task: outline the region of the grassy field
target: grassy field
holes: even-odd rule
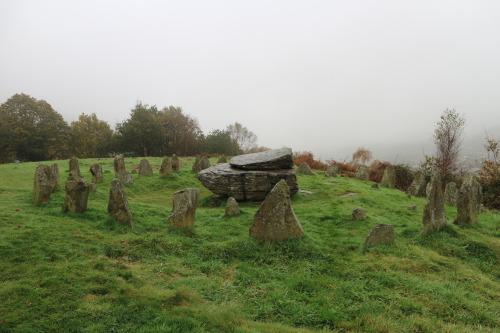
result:
[[[318,331],[359,332],[500,332],[500,212],[485,211],[475,226],[456,226],[451,224],[456,215],[456,208],[446,207],[449,224],[444,231],[423,236],[421,220],[425,199],[406,196],[403,192],[385,188],[373,189],[370,182],[344,178],[324,178],[322,172],[312,176],[298,176],[300,188],[314,193],[294,195],[292,202],[293,208],[305,231],[305,238],[276,243],[260,243],[249,237],[248,231],[259,205],[251,202],[240,204],[242,215],[224,219],[224,202],[211,195],[190,171],[194,158],[181,159],[182,173],[159,179],[157,168],[153,177],[134,177],[135,183],[125,187],[135,222],[132,228],[118,225],[107,217],[109,185],[113,177],[113,159],[80,160],[82,175],[90,181],[89,165],[100,162],[105,171],[105,181],[90,196],[86,214],[63,214],[64,189],[54,193],[48,205],[33,205],[30,200],[36,163],[0,164],[0,332],[314,332]],[[199,187],[201,194],[194,230],[172,231],[167,228],[167,217],[171,210],[173,192],[188,187]],[[396,235],[395,243],[367,248],[363,246],[365,238],[377,223],[393,224]],[[355,207],[364,207],[369,219],[362,221],[350,221],[350,214]],[[68,175],[68,161],[58,161],[62,186]],[[139,164],[140,158],[126,158],[126,166],[130,169]],[[161,158],[150,158],[151,164],[159,166]],[[349,192],[358,193],[351,196],[341,196]]]

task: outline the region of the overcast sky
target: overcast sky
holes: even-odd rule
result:
[[[183,107],[184,112],[196,118],[205,133],[238,121],[258,135],[258,144],[272,148],[290,147],[295,151],[311,151],[323,159],[341,159],[361,146],[372,150],[375,158],[394,160],[405,148],[419,150],[431,142],[432,132],[439,117],[446,108],[454,108],[466,118],[468,136],[482,135],[485,127],[493,136],[500,137],[500,1],[419,0],[271,1],[188,1],[41,1],[1,0],[0,5],[0,104],[16,93],[25,93],[48,102],[69,122],[76,120],[81,113],[94,113],[112,126],[126,119],[137,101],[162,108],[170,105]]]

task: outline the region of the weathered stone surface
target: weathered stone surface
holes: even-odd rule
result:
[[[217,164],[226,163],[227,163],[227,159],[225,155],[223,155],[218,159]]]
[[[35,172],[33,193],[32,200],[33,204],[47,203],[49,202],[50,196],[53,190],[53,174],[50,166],[41,164],[36,167]]]
[[[94,164],[90,167],[90,171],[92,175],[92,182],[95,183],[100,183],[104,181],[102,167],[98,164]]]
[[[293,168],[292,150],[289,148],[282,148],[280,149],[270,150],[262,152],[242,155],[233,157],[230,162],[231,166],[238,169],[249,170],[270,170],[289,169]]]
[[[337,165],[329,165],[324,175],[326,176],[324,177],[336,177],[338,174],[339,170],[339,166]]]
[[[481,212],[481,208],[483,200],[483,194],[481,186],[477,180],[476,176],[472,174],[468,174],[465,178],[458,195],[457,207],[458,213],[457,217],[454,222],[454,224],[477,223],[478,219],[477,215]]]
[[[238,203],[233,197],[229,197],[226,204],[225,211],[225,216],[234,216],[240,214],[240,209]]]
[[[148,160],[146,159],[142,159],[140,162],[139,176],[153,176],[153,171],[151,166]]]
[[[312,175],[314,174],[313,172],[307,163],[308,162],[304,162],[302,163],[301,163],[297,170],[297,173],[300,174],[308,175]]]
[[[114,219],[118,222],[122,224],[128,225],[132,225],[133,219],[125,192],[122,183],[119,179],[116,178],[111,181],[109,198],[108,205],[108,216]]]
[[[426,188],[427,184],[426,179],[424,174],[420,172],[418,172],[415,176],[415,177],[411,184],[408,188],[406,192],[406,194],[417,197],[424,197],[426,194]]]
[[[171,213],[168,218],[168,225],[173,228],[179,229],[192,227],[194,225],[195,217],[195,213],[197,206],[200,191],[196,188],[188,188],[183,190],[175,192],[173,199],[173,209]]]
[[[210,167],[210,162],[206,156],[201,156],[197,155],[194,163],[192,167],[192,172],[194,172],[198,173],[201,171]]]
[[[423,219],[423,223],[424,227],[423,233],[426,234],[433,231],[437,231],[442,229],[446,224],[446,220],[444,208],[444,204],[440,173],[436,169],[432,175],[431,180],[428,186],[427,197],[427,202],[424,209]]]
[[[55,163],[51,165],[52,176],[52,191],[55,191],[60,189],[60,178],[58,165],[59,164]]]
[[[172,171],[175,173],[179,173],[180,169],[180,165],[179,158],[174,154],[173,153],[172,160]]]
[[[384,173],[382,179],[381,184],[390,188],[395,188],[396,173],[393,165],[389,165],[384,169]]]
[[[201,158],[201,156],[200,155],[196,155],[195,158],[195,160],[192,166],[192,167],[191,171],[197,173],[202,170],[199,170],[199,166]]]
[[[170,157],[166,156],[164,156],[162,162],[159,173],[160,175],[160,177],[164,177],[168,175],[173,173],[172,164]]]
[[[71,158],[69,161],[69,171],[71,175],[72,171],[74,173],[76,172],[77,175],[81,176],[79,165],[79,163],[78,159],[74,158]]]
[[[132,184],[134,181],[130,173],[126,171],[125,166],[124,160],[124,156],[121,154],[115,156],[114,160],[114,164],[115,178],[118,178],[124,184]]]
[[[206,188],[215,194],[226,197],[234,197],[237,201],[254,200],[263,200],[272,189],[281,179],[285,180],[289,187],[292,195],[297,193],[299,189],[296,176],[294,169],[278,170],[272,170],[268,171],[262,170],[240,170],[232,167],[227,163],[213,166],[198,173],[198,178]]]
[[[458,195],[458,189],[455,183],[454,182],[450,182],[446,184],[445,188],[444,197],[444,201],[446,205],[455,206],[457,205]]]
[[[365,180],[369,180],[369,169],[368,167],[364,165],[359,165],[355,173],[355,177],[356,179]]]
[[[372,231],[365,241],[364,245],[367,246],[372,246],[384,243],[394,242],[394,230],[392,225],[386,224],[378,224]]]
[[[303,237],[304,231],[291,206],[290,195],[290,190],[288,185],[283,179],[278,182],[267,196],[254,217],[253,223],[249,231],[250,236],[260,241],[280,241],[292,238]]]
[[[96,183],[90,183],[89,186],[89,191],[91,192],[95,192],[97,191],[97,187]]]
[[[364,209],[360,207],[359,207],[355,209],[354,209],[351,215],[351,220],[364,220],[367,218],[366,213]]]
[[[66,195],[65,200],[63,206],[63,213],[83,213],[87,210],[87,206],[89,191],[89,186],[83,177],[76,171],[71,171],[69,176],[66,182]]]

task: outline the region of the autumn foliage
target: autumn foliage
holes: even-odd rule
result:
[[[299,153],[295,153],[293,158],[294,164],[298,166],[304,162],[308,164],[311,169],[316,170],[326,170],[328,166],[327,164],[322,162],[319,160],[315,160],[312,152],[303,152]]]

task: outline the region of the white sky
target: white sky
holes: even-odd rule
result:
[[[22,92],[47,101],[70,123],[82,113],[94,113],[114,127],[115,123],[126,119],[137,101],[160,107],[172,105],[182,107],[184,112],[198,119],[204,133],[238,121],[258,135],[258,144],[272,148],[290,147],[295,151],[313,150],[317,157],[341,159],[361,146],[372,150],[375,158],[394,160],[407,143],[419,155],[425,144],[429,144],[434,126],[445,108],[454,108],[467,118],[467,135],[482,135],[485,127],[493,136],[500,137],[500,1],[418,0],[270,1],[88,1],[41,1],[1,0],[0,5],[0,104],[16,93]]]

